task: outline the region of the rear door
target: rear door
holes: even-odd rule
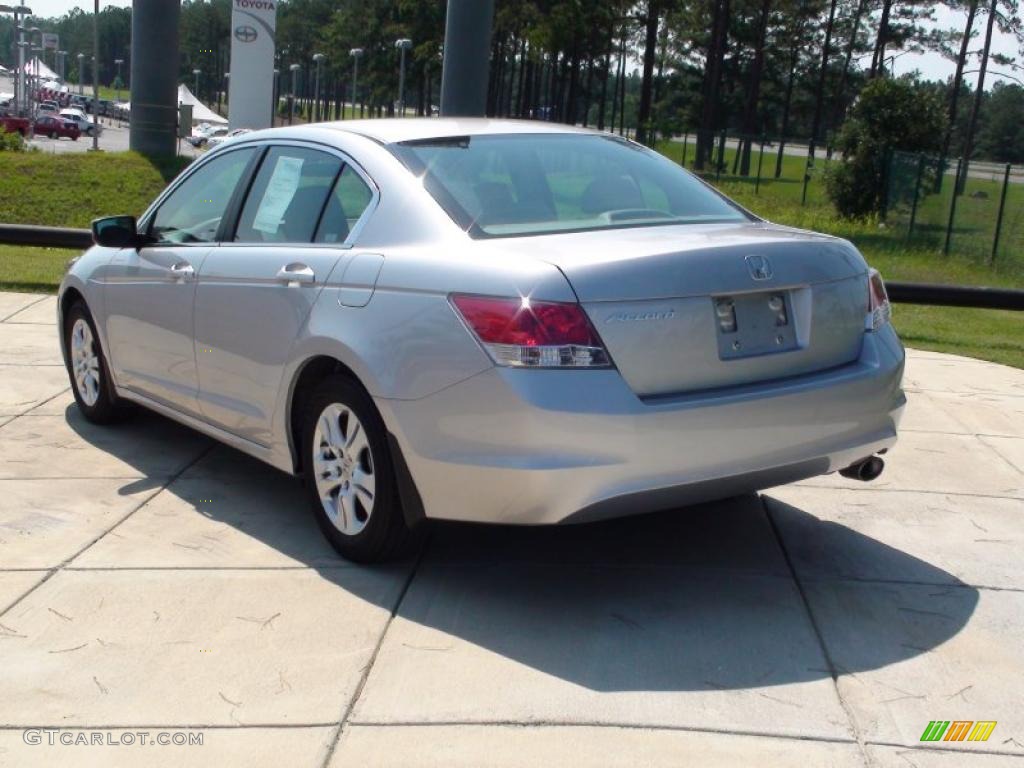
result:
[[[238,436],[265,446],[271,442],[271,421],[284,366],[314,304],[332,272],[338,275],[347,258],[354,228],[376,195],[369,181],[338,152],[294,143],[271,146],[264,156],[241,210],[233,237],[209,253],[200,271],[195,306],[195,339],[199,384],[199,405],[204,419]]]

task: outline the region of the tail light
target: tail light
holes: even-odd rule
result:
[[[866,324],[868,330],[877,330],[889,322],[891,318],[891,306],[883,280],[877,269],[870,269],[868,275],[869,307],[869,312]]]
[[[452,304],[495,362],[501,366],[556,368],[605,367],[610,364],[606,350],[579,304],[573,303],[532,301],[527,298],[506,298],[464,295],[452,295]]]

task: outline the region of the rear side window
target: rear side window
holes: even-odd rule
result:
[[[320,151],[296,147],[273,147],[267,152],[243,207],[234,240],[238,242],[280,242],[303,243],[311,242],[327,198],[342,168],[342,161],[334,156]]]
[[[221,221],[237,185],[254,153],[254,148],[246,148],[226,153],[212,159],[187,177],[182,183],[175,188],[161,205],[154,216],[150,232],[159,242],[175,244],[182,243],[213,242],[219,229]]]
[[[372,190],[355,170],[350,166],[345,166],[327,202],[316,236],[316,242],[327,243],[342,243],[347,240],[351,231],[372,200]]]

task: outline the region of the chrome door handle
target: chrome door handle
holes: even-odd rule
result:
[[[277,279],[292,285],[311,284],[315,282],[315,274],[313,270],[305,264],[299,263],[291,263],[281,268],[276,275]]]
[[[195,271],[192,265],[186,261],[182,261],[171,265],[170,270],[172,276],[176,281],[183,282],[191,280],[195,276]]]

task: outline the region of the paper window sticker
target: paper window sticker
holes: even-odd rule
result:
[[[300,183],[303,160],[299,158],[279,156],[257,211],[253,224],[253,229],[269,234],[276,234],[282,221],[284,214],[295,195]]]

